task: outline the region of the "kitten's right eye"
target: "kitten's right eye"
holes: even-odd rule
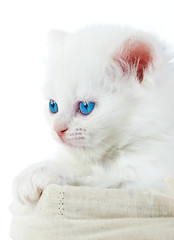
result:
[[[54,100],[50,99],[49,104],[49,108],[52,113],[57,113],[58,111],[58,106],[56,102]]]

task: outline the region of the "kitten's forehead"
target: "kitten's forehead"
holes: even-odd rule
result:
[[[104,75],[105,71],[106,59],[101,57],[97,54],[93,50],[90,55],[90,50],[86,48],[85,49],[81,48],[76,49],[77,47],[75,43],[73,44],[76,46],[67,47],[66,43],[56,54],[52,56],[52,61],[49,67],[49,84],[51,88],[51,91],[60,96],[66,94],[66,96],[76,95],[80,97],[80,96],[84,96],[87,94],[91,95],[98,86]]]
[[[84,96],[88,94],[93,95],[93,92],[96,93],[98,88],[106,83],[103,82],[106,76],[107,67],[112,59],[114,53],[121,45],[133,32],[128,29],[122,28],[115,29],[115,27],[102,27],[96,28],[94,27],[85,29],[74,34],[70,34],[62,41],[51,49],[48,75],[50,86],[55,95],[63,96],[66,92],[66,97],[74,95],[80,96]]]

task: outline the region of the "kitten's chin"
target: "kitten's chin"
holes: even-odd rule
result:
[[[63,145],[71,148],[82,149],[88,148],[84,145],[84,144],[79,142],[77,143],[72,142],[64,140],[65,139],[62,139],[58,142],[62,142],[60,143],[63,144]]]
[[[87,147],[83,141],[79,140],[81,139],[74,141],[70,141],[63,138],[60,138],[60,141],[62,144],[71,148],[75,148],[78,149],[76,148],[83,149],[87,148]]]
[[[70,142],[66,140],[62,137],[59,137],[58,135],[59,142],[60,142],[64,145],[65,145],[69,147],[74,147],[76,146],[72,146],[74,145]]]

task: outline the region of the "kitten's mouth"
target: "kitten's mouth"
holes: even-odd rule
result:
[[[62,135],[57,134],[62,143],[69,145],[68,143]]]
[[[80,147],[84,147],[84,142],[85,138],[83,137],[77,137],[69,139],[64,136],[62,136],[58,135],[58,136],[62,143],[66,145],[71,147],[75,147],[79,148]]]

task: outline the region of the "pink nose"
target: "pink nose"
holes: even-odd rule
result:
[[[66,129],[61,130],[58,132],[57,132],[59,136],[62,136],[64,133],[65,132],[69,129],[68,128],[64,128]]]
[[[64,124],[58,123],[60,124],[55,124],[54,127],[54,129],[59,136],[62,137],[64,133],[68,130],[67,126]]]

